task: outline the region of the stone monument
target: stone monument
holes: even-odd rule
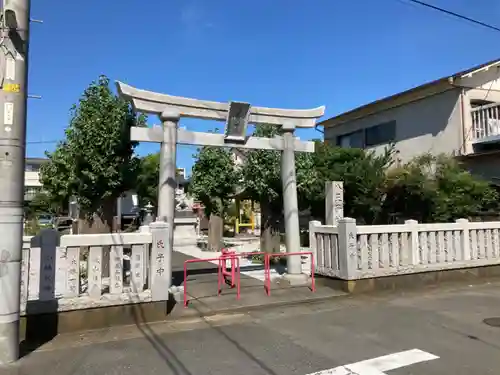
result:
[[[307,110],[293,110],[258,107],[254,107],[247,103],[238,102],[222,103],[174,96],[135,88],[121,82],[117,82],[118,91],[121,97],[130,100],[135,110],[139,112],[158,115],[163,123],[161,127],[146,128],[136,127],[131,128],[131,139],[140,142],[155,142],[161,144],[160,159],[160,172],[158,208],[158,216],[160,220],[165,220],[170,228],[174,227],[176,175],[176,150],[177,144],[253,149],[281,150],[282,154],[281,159],[285,225],[285,240],[287,252],[296,252],[300,250],[300,237],[295,167],[295,152],[314,152],[314,143],[297,139],[294,135],[295,128],[314,128],[317,119],[324,115],[324,107]],[[186,117],[202,119],[224,121],[226,125],[224,134],[194,132],[179,128],[180,117]],[[282,127],[282,135],[269,138],[247,136],[247,124],[270,124]],[[287,259],[287,277],[291,283],[302,283],[306,281],[302,272],[300,257],[292,256]],[[171,278],[171,257],[174,231],[170,230],[169,248],[166,252],[165,267]]]
[[[338,221],[344,217],[344,196],[343,181],[331,181],[325,183],[325,224],[337,226],[338,225]]]
[[[174,225],[174,246],[196,246],[198,237],[197,229],[198,221],[193,209],[194,200],[192,198],[188,197],[183,188],[175,188],[175,202]]]

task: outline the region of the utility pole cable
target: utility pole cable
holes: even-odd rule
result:
[[[21,271],[23,224],[24,174],[26,139],[29,34],[30,22],[30,0],[3,0],[0,41],[1,78],[0,107],[0,266],[0,365],[5,365],[16,361],[19,356],[19,326],[21,294]]]

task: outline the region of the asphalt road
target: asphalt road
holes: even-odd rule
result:
[[[328,374],[391,375],[444,375],[483,375],[500,373],[500,329],[483,324],[484,319],[500,316],[500,283],[412,294],[356,298],[340,297],[318,303],[269,309],[229,315],[220,315],[203,320],[198,318],[189,320],[152,325],[145,327],[130,327],[77,335],[61,336],[23,359],[17,368],[0,370],[1,374],[111,375],[196,375],[201,374],[240,375],[303,375],[334,368]],[[412,349],[417,349],[437,358],[394,369],[378,360],[378,370],[368,367],[352,371],[338,367]]]

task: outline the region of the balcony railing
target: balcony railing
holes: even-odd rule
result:
[[[471,109],[472,123],[472,133],[471,137],[473,142],[481,141],[485,141],[489,138],[497,138],[494,136],[498,136],[500,141],[500,103],[494,103],[492,104],[482,106]]]

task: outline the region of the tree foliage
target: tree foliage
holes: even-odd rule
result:
[[[281,174],[281,152],[270,150],[250,150],[245,152],[245,161],[242,168],[243,184],[247,196],[253,200],[269,206],[278,213],[281,213],[283,198]],[[314,167],[312,158],[306,153],[295,153],[295,158],[297,185],[299,193],[308,185],[308,181],[311,177],[311,172]],[[271,138],[280,134],[279,128],[272,125],[261,124],[256,126],[253,136]]]
[[[144,156],[140,160],[136,186],[136,191],[140,199],[140,204],[145,206],[148,202],[155,207],[157,207],[158,199],[159,167],[160,169],[160,153],[155,153]]]
[[[404,165],[393,166],[395,150],[393,145],[388,146],[385,150],[376,152],[358,149],[334,147],[316,140],[316,150],[313,154],[296,153],[296,163],[297,185],[300,209],[309,208],[313,217],[323,220],[325,215],[325,182],[334,181],[344,181],[344,215],[355,218],[359,224],[384,224],[413,219],[423,222],[449,222],[461,218],[469,218],[484,213],[499,213],[499,192],[488,183],[470,174],[454,157],[443,155],[433,156],[428,154],[419,156]],[[261,203],[263,234],[269,224],[278,227],[282,218],[282,194],[280,152],[276,151],[260,150],[245,151],[246,160],[242,168],[243,186],[248,197]],[[273,126],[261,125],[256,127],[254,135],[268,137],[279,134],[279,129]],[[276,221],[269,223],[269,211],[265,213],[266,205]]]
[[[195,156],[196,161],[192,169],[191,179],[189,187],[189,193],[202,202],[205,207],[205,213],[209,218],[209,230],[208,247],[213,251],[219,251],[222,245],[222,239],[224,227],[223,217],[231,198],[237,190],[240,182],[240,170],[236,166],[232,154],[228,149],[217,147],[210,147],[206,146],[201,148]]]
[[[360,223],[371,224],[377,221],[381,214],[384,198],[384,193],[383,189],[386,173],[392,162],[393,146],[389,147],[379,154],[359,149],[334,147],[316,140],[316,152],[309,156],[309,167],[304,169],[306,175],[302,179],[299,191],[303,206],[309,206],[313,216],[322,220],[325,216],[325,183],[332,181],[344,181],[344,216],[356,218]]]
[[[49,162],[42,164],[40,171],[40,179],[43,186],[43,190],[45,194],[45,200],[49,200],[53,205],[59,208],[59,210],[66,208],[68,205],[69,199],[72,193],[72,181],[76,181],[75,171],[72,167],[72,161],[68,144],[64,141],[59,143],[54,152],[46,154],[49,160]]]
[[[280,232],[283,230],[284,225],[283,208],[283,187],[281,175],[281,152],[272,150],[260,150],[249,150],[245,152],[245,160],[242,167],[243,184],[247,198],[260,203],[262,217],[261,242],[261,248],[268,252],[279,251]],[[312,165],[312,159],[307,153],[296,153],[295,156],[297,187],[299,195],[299,202],[305,202],[302,206],[307,205],[306,200],[302,199],[303,186],[308,184],[306,182],[310,177],[310,173]],[[280,128],[274,125],[260,124],[255,127],[253,136],[271,138],[280,134]]]
[[[192,170],[189,191],[194,197],[202,202],[205,207],[205,211],[208,216],[214,214],[221,217],[229,201],[236,191],[241,178],[239,170],[236,166],[230,151],[226,148],[205,146],[199,149],[195,156],[195,162]]]
[[[55,201],[64,202],[72,195],[76,196],[83,212],[90,214],[103,211],[105,204],[110,205],[120,195],[134,186],[136,179],[139,161],[133,154],[137,143],[130,141],[130,127],[135,126],[144,126],[146,117],[137,115],[126,101],[116,96],[112,91],[108,77],[102,76],[85,90],[78,103],[71,108],[71,117],[69,125],[65,131],[66,139],[58,145],[55,151],[47,154],[50,161],[41,168],[41,179],[45,190]]]
[[[460,218],[467,218],[486,212],[499,211],[499,193],[486,182],[473,176],[460,165],[456,158],[445,155],[434,156],[429,154],[425,154],[415,158],[401,167],[396,168],[388,173],[386,185],[386,197],[384,205],[385,219],[389,220],[391,214],[400,218],[400,221],[404,219],[414,219],[420,222],[450,222]]]
[[[31,219],[37,215],[42,213],[47,214],[58,214],[60,205],[53,202],[49,194],[44,191],[40,191],[29,201],[25,201],[25,214],[28,219]]]
[[[282,198],[281,167],[281,156],[279,151],[267,150],[257,150],[245,150],[245,159],[242,168],[243,185],[246,195],[251,199],[281,212]],[[262,124],[256,126],[253,136],[271,138],[279,134],[279,129],[275,126]]]

